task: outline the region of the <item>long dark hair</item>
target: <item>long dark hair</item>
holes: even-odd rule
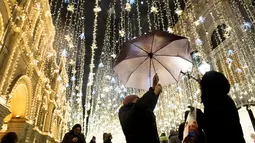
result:
[[[5,134],[2,139],[1,142],[2,143],[16,143],[18,140],[17,134],[14,132],[10,132],[6,134]]]

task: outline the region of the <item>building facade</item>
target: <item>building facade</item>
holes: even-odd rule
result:
[[[254,15],[255,11],[254,6],[254,2],[250,0],[218,0],[208,1],[192,0],[187,3],[187,7],[181,16],[179,21],[174,28],[176,33],[183,35],[189,38],[191,42],[191,46],[193,49],[198,51],[203,60],[211,65],[211,69],[219,71],[225,74],[228,78],[232,86],[231,92],[232,98],[236,100],[237,105],[249,104],[254,102],[254,75],[254,48],[255,43],[254,38]]]
[[[53,46],[53,42],[55,34],[55,29],[53,25],[49,5],[49,1],[45,0],[14,0],[0,0],[0,125],[1,129],[0,134],[0,139],[6,133],[12,131],[18,133],[19,143],[29,143],[60,142],[64,134],[67,130],[67,123],[69,120],[70,105],[66,99],[66,90],[65,88],[68,81],[68,77],[65,68],[65,57],[60,57],[58,62],[56,52]]]

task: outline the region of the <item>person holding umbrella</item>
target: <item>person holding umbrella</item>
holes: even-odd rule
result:
[[[148,92],[147,92],[140,98],[136,95],[130,95],[126,96],[123,102],[123,106],[119,109],[119,118],[127,143],[160,143],[159,138],[157,130],[156,121],[155,115],[154,115],[153,111],[157,103],[158,99],[159,96],[162,91],[162,87],[159,83],[158,85],[159,79],[159,78],[157,74],[153,77],[153,87],[150,88]]]

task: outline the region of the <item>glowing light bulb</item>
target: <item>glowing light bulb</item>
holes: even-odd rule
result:
[[[176,8],[175,13],[180,16],[182,14],[183,10],[179,9],[177,9]]]
[[[170,27],[169,26],[167,31],[170,33],[173,33],[173,29]]]
[[[72,76],[71,80],[74,81],[76,80],[75,76]]]
[[[228,31],[228,32],[232,30],[232,27],[229,26],[224,30]]]
[[[99,68],[103,68],[104,66],[102,62],[98,65]]]
[[[197,46],[202,46],[203,45],[203,41],[200,39],[196,39],[195,42]]]
[[[158,8],[154,6],[151,7],[151,12],[154,13],[158,13]]]
[[[204,23],[205,21],[205,17],[200,16],[199,19],[200,24]]]
[[[97,13],[101,11],[101,8],[98,6],[93,9],[95,13]]]
[[[230,49],[229,51],[228,49],[228,56],[233,56],[234,52],[234,51]]]
[[[66,50],[64,49],[62,52],[61,56],[66,57],[67,57],[67,53],[68,54]]]
[[[244,22],[241,26],[242,30],[246,32],[247,31],[251,29],[252,25],[252,23],[248,22]]]
[[[62,80],[61,76],[58,76],[57,80],[60,81]]]
[[[125,8],[126,11],[130,12],[131,11],[131,7],[130,3],[126,3]]]
[[[198,70],[199,70],[201,74],[205,74],[207,72],[211,70],[211,66],[207,63],[204,61],[198,66]]]

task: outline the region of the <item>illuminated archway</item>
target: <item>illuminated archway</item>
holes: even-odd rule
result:
[[[25,76],[21,76],[17,81],[13,87],[11,92],[9,95],[9,99],[8,101],[10,108],[11,113],[4,119],[4,122],[8,122],[11,118],[24,118],[29,119],[30,116],[31,94],[32,89],[31,84],[29,77]]]

